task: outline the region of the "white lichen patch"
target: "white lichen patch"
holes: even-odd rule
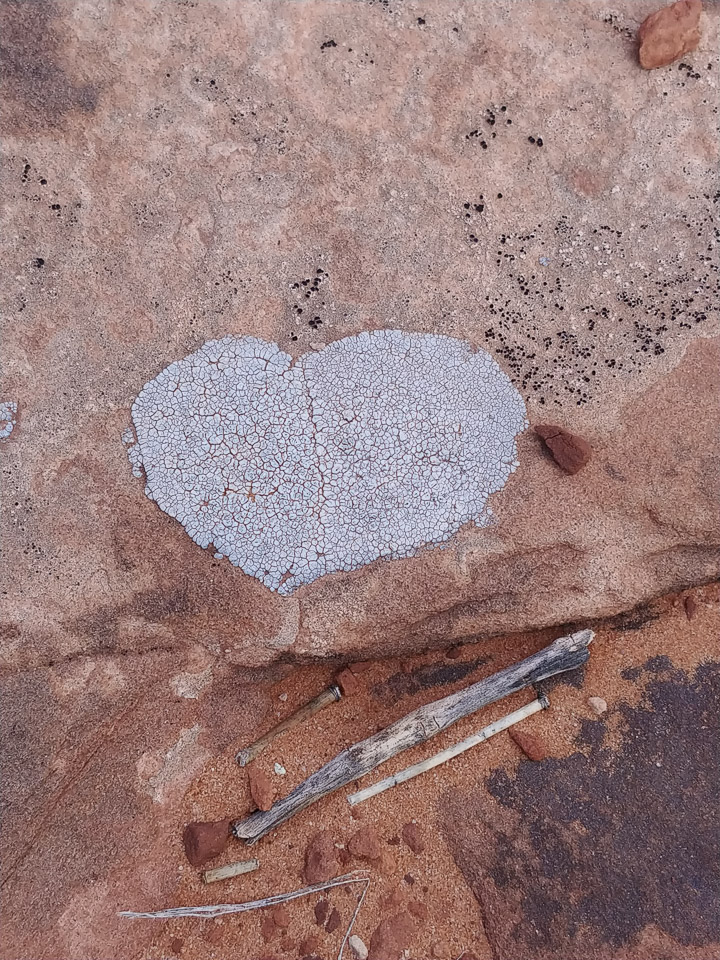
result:
[[[18,404],[14,401],[2,401],[0,404],[0,440],[4,440],[10,437],[16,423]]]
[[[145,469],[147,495],[183,525],[192,538],[283,595],[328,573],[352,570],[377,559],[407,557],[425,545],[442,543],[467,522],[487,523],[489,496],[501,489],[517,465],[515,436],[526,427],[524,401],[494,360],[485,352],[451,337],[382,330],[340,340],[295,362],[275,345],[249,337],[210,341],[193,354],[170,365],[142,389],[131,410],[138,441],[128,452],[135,474]]]

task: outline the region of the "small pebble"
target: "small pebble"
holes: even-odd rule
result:
[[[684,605],[686,616],[688,620],[692,620],[695,616],[697,612],[697,603],[693,596],[689,595],[684,599]]]
[[[606,712],[608,708],[607,702],[602,698],[594,696],[588,699],[588,704],[595,713],[599,716]]]
[[[353,935],[349,938],[348,943],[353,954],[357,960],[367,960],[368,954],[368,948],[359,936]]]
[[[509,732],[511,738],[528,758],[532,761],[539,762],[545,759],[547,755],[545,747],[540,738],[532,734],[512,729]]]
[[[283,702],[287,701],[288,695],[287,693],[283,693],[279,695],[279,700]]]
[[[286,769],[279,763],[275,761],[274,768],[274,772],[278,775],[282,776],[286,775]]]
[[[329,901],[325,899],[321,899],[315,904],[314,911],[317,925],[321,926],[324,924],[328,914],[329,908]]]
[[[401,833],[403,839],[412,852],[416,854],[421,854],[425,849],[425,843],[422,835],[422,831],[418,824],[413,822],[409,822],[403,826]]]
[[[339,912],[336,908],[333,908],[325,926],[326,932],[331,933],[338,929],[341,923],[341,916]]]

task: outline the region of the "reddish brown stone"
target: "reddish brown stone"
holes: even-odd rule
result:
[[[339,862],[343,866],[350,862],[351,858],[352,858],[350,853],[347,848],[340,848],[337,852]]]
[[[343,669],[336,677],[336,681],[339,686],[344,696],[351,696],[359,691],[361,685],[355,674],[349,669]]]
[[[329,933],[333,933],[340,926],[341,920],[341,915],[337,909],[338,908],[333,908],[325,926],[325,930]]]
[[[231,820],[226,819],[221,821],[211,822],[192,822],[185,827],[183,838],[184,849],[188,860],[193,866],[198,867],[222,853],[225,848],[229,835]]]
[[[290,952],[295,953],[297,949],[297,943],[292,937],[285,936],[280,943],[280,950],[286,953]]]
[[[509,730],[510,736],[520,749],[530,760],[538,762],[544,760],[547,755],[546,749],[541,739],[535,735],[515,730]]]
[[[328,880],[336,876],[338,864],[337,851],[335,847],[333,838],[329,831],[323,830],[315,834],[310,840],[305,855],[304,875],[307,882],[311,884]]]
[[[310,935],[302,940],[299,946],[298,951],[301,956],[311,955],[318,952],[321,947],[322,943],[321,939],[315,935]]]
[[[360,807],[354,806],[356,807],[351,807],[350,813],[351,817],[355,820],[363,820],[365,816],[364,811]]]
[[[404,951],[410,947],[416,931],[415,923],[410,915],[406,913],[398,913],[383,920],[373,933],[371,939],[369,949],[369,960],[399,960]]]
[[[387,844],[394,846],[399,846],[401,842],[401,838],[397,835],[387,839]]]
[[[405,896],[403,892],[400,888],[396,887],[383,901],[383,910],[388,911],[397,912],[397,910],[405,905]]]
[[[278,904],[272,908],[271,915],[276,925],[283,930],[289,926],[291,918],[288,908],[283,904]]]
[[[204,925],[203,934],[203,938],[209,943],[215,945],[219,944],[223,940],[224,934],[223,926],[220,924],[216,925]]]
[[[324,924],[328,914],[329,908],[329,901],[326,899],[321,899],[315,904],[314,911],[316,923],[320,926]]]
[[[410,886],[414,885],[415,881],[415,877],[408,873],[404,875],[404,881]]]
[[[426,921],[429,915],[429,911],[427,905],[421,901],[413,900],[408,903],[408,911],[417,919],[422,922]]]
[[[425,842],[423,838],[422,831],[418,824],[410,822],[403,826],[401,833],[402,838],[410,849],[416,854],[420,854],[424,852],[425,848]]]
[[[266,943],[272,940],[281,932],[275,922],[272,915],[268,914],[262,918],[260,926],[260,932],[263,939]]]
[[[535,433],[543,439],[545,445],[560,468],[569,474],[574,475],[587,465],[592,456],[592,448],[586,440],[556,425],[540,424],[534,427]]]
[[[184,942],[182,938],[177,937],[173,937],[170,942],[170,949],[172,953],[177,954],[181,952]]]
[[[365,672],[372,667],[372,661],[364,661],[350,664],[349,669],[355,674],[360,674]]]
[[[273,803],[275,796],[275,788],[268,775],[259,767],[253,764],[248,769],[248,775],[250,792],[253,802],[259,810],[266,811],[270,809]]]
[[[449,659],[454,660],[460,658],[463,650],[462,646],[458,645],[450,648],[445,652],[445,656]]]
[[[348,844],[348,849],[352,856],[361,859],[372,861],[380,859],[382,855],[382,849],[380,840],[374,828],[370,826],[364,826],[359,829],[351,838]]]
[[[701,0],[681,0],[663,8],[648,16],[641,25],[638,32],[639,50],[639,60],[642,67],[648,69],[666,66],[697,47],[701,36],[699,25],[702,8]]]
[[[688,620],[692,620],[695,616],[697,612],[697,603],[695,599],[692,595],[685,596],[684,605],[685,612]]]

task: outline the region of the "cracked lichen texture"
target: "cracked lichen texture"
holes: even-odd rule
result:
[[[501,489],[517,465],[515,438],[526,426],[524,401],[490,355],[451,337],[382,330],[340,340],[295,362],[276,345],[251,337],[227,337],[207,343],[191,355],[170,365],[142,389],[131,410],[139,442],[128,452],[136,474],[145,469],[147,495],[181,524],[200,547],[209,547],[272,589],[285,595],[327,573],[353,570],[377,559],[407,557],[425,545],[442,543],[467,522],[487,523],[489,496]]]
[[[0,441],[9,438],[15,426],[18,407],[17,402],[13,401],[4,401],[0,403]]]

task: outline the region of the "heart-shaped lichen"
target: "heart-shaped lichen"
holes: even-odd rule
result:
[[[490,355],[451,337],[383,330],[343,339],[295,362],[275,345],[248,336],[211,341],[191,355],[170,365],[144,387],[131,409],[138,442],[129,452],[137,475],[143,466],[147,479],[146,493],[167,513],[180,521],[200,547],[214,546],[216,552],[283,595],[327,573],[352,570],[381,557],[405,557],[425,545],[444,542],[468,521],[487,522],[487,497],[502,488],[516,464],[515,436],[526,427],[524,401]]]

